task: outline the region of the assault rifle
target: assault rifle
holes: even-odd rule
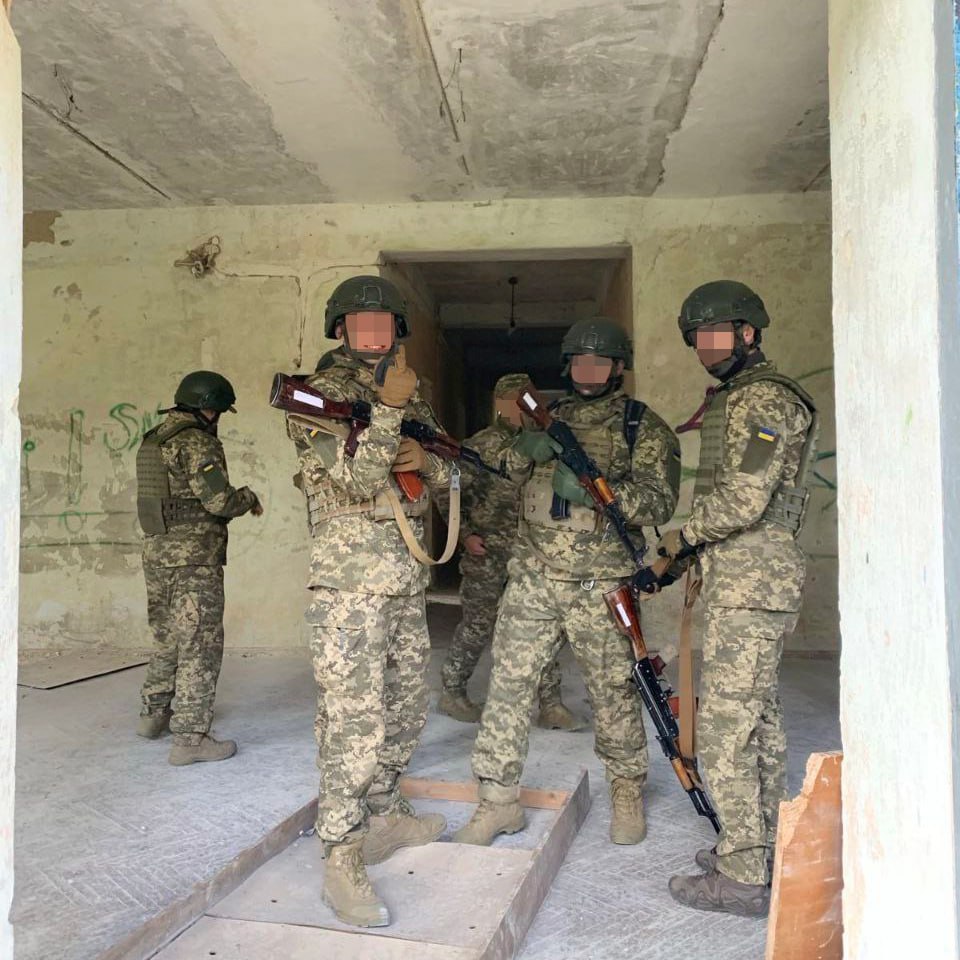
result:
[[[517,402],[521,409],[559,445],[558,459],[573,471],[581,485],[614,528],[638,570],[629,582],[605,594],[604,598],[620,632],[630,640],[635,661],[631,675],[656,729],[658,740],[682,787],[690,797],[698,813],[708,818],[716,831],[720,833],[720,823],[700,780],[695,758],[683,756],[679,746],[679,728],[668,703],[673,692],[661,684],[662,661],[655,666],[647,650],[634,597],[638,591],[655,592],[670,563],[667,559],[648,567],[644,565],[644,551],[637,547],[629,533],[628,523],[609,484],[577,439],[569,425],[552,417],[543,398],[531,384],[523,390]]]
[[[717,833],[721,830],[720,821],[707,796],[700,778],[695,757],[684,756],[679,747],[679,727],[668,702],[673,692],[661,682],[647,650],[631,586],[625,583],[603,596],[620,632],[630,641],[635,659],[631,677],[638,690],[656,729],[657,739],[679,782],[690,798],[698,814],[708,819]]]
[[[304,378],[277,373],[274,378],[269,402],[271,406],[313,420],[322,419],[349,423],[349,432],[345,441],[346,454],[352,457],[356,452],[360,433],[369,426],[371,418],[371,405],[364,401],[339,401],[326,397],[319,391],[305,383]],[[420,421],[403,419],[400,426],[400,435],[417,441],[426,451],[446,460],[455,460],[502,477],[506,476],[504,469],[487,464],[478,452],[463,445],[455,439]],[[395,473],[398,485],[409,500],[414,502],[422,495],[423,485],[420,476],[413,472]]]

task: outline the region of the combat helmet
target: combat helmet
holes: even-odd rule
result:
[[[577,355],[592,354],[624,362],[625,369],[630,370],[633,365],[633,353],[631,340],[614,320],[601,316],[578,321],[567,331],[562,340],[561,352],[565,365],[565,372],[569,371],[570,358]]]
[[[364,311],[390,311],[394,316],[396,339],[404,339],[410,334],[407,317],[407,305],[396,286],[380,276],[364,275],[349,278],[338,285],[331,295],[326,305],[325,316],[325,334],[328,339],[334,339],[336,335],[336,326],[349,313]]]
[[[201,370],[189,373],[182,379],[175,393],[174,400],[177,407],[193,411],[210,410],[221,412],[236,412],[233,405],[236,401],[235,392],[230,382],[224,376],[212,371]]]
[[[693,290],[683,302],[678,319],[678,325],[686,343],[693,347],[695,331],[702,326],[723,322],[746,323],[759,330],[769,326],[770,319],[762,299],[748,286],[738,281],[720,280],[706,283]]]

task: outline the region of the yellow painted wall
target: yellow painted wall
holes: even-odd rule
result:
[[[822,196],[732,198],[712,201],[600,200],[510,201],[474,204],[337,205],[77,212],[29,217],[25,267],[24,377],[21,401],[24,449],[21,643],[28,647],[68,647],[107,642],[143,647],[148,639],[134,507],[135,446],[186,371],[204,366],[224,372],[237,387],[239,415],[227,417],[222,432],[233,481],[250,484],[265,499],[266,515],[233,523],[227,578],[227,637],[234,646],[280,646],[301,642],[308,545],[301,498],[289,480],[296,464],[279,415],[265,404],[271,376],[277,370],[311,369],[322,349],[323,304],[337,281],[358,272],[377,272],[380,251],[494,250],[632,244],[636,391],[673,424],[685,419],[698,404],[707,379],[677,333],[675,319],[682,297],[697,283],[730,275],[757,286],[775,320],[767,351],[824,402],[824,449],[833,449],[829,210]],[[817,489],[805,542],[816,558],[799,645],[822,649],[836,644],[836,533],[831,490]],[[172,262],[213,233],[223,244],[216,272],[199,280]],[[440,379],[444,368],[435,330],[421,331],[411,352]],[[665,637],[672,628],[673,598],[649,604],[651,629]],[[696,460],[696,437],[683,444],[686,467]],[[832,462],[824,461],[823,473],[833,478]]]

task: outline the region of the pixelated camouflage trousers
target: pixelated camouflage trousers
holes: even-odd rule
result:
[[[797,614],[748,609],[707,606],[700,705],[697,724],[700,765],[723,828],[717,848],[719,871],[743,883],[764,884],[767,878],[766,858],[775,845],[779,804],[786,795],[786,745],[779,689],[779,671],[784,641],[796,626]]]
[[[648,761],[645,734],[640,713],[640,702],[629,678],[633,662],[627,642],[616,629],[602,595],[620,581],[596,581],[588,591],[577,582],[550,580],[525,570],[510,579],[502,597],[492,647],[493,665],[487,699],[472,757],[473,774],[481,781],[506,787],[519,783],[528,748],[531,707],[544,666],[557,655],[564,629],[584,679],[594,714],[596,754],[606,766],[608,778],[627,777],[645,781]]]
[[[312,626],[311,652],[319,696],[316,729],[318,733],[320,784],[317,830],[320,838],[329,843],[342,842],[348,835],[363,836],[370,814],[390,813],[399,803],[398,781],[416,747],[426,719],[428,700],[426,670],[430,658],[424,594],[393,596],[351,593],[316,587],[306,618]]]
[[[224,601],[223,570],[222,566],[190,566],[164,567],[144,564],[148,606],[148,620],[154,635],[155,647],[141,692],[143,714],[160,712],[173,704],[174,712],[169,728],[175,733],[204,733],[209,730],[213,716],[215,693],[222,662],[224,637],[223,624]]]
[[[443,686],[449,691],[465,692],[467,683],[474,672],[483,650],[491,643],[497,616],[498,604],[507,580],[508,552],[489,550],[485,556],[475,558],[465,553],[460,562],[461,581],[460,592],[462,613],[460,622],[455,630],[449,651],[441,671]],[[545,667],[539,683],[539,701],[542,706],[561,701],[561,672],[559,662],[552,658]]]

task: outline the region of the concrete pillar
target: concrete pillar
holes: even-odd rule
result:
[[[958,272],[953,35],[953,4],[942,0],[830,0],[830,103],[833,194],[834,324],[838,457],[844,839],[844,957],[856,960],[918,955],[930,960],[958,957],[957,843],[958,701],[960,686],[960,333],[958,326]]]
[[[21,367],[22,313],[21,280],[22,220],[21,113],[20,61],[19,49],[4,10],[0,6],[0,959],[13,957],[13,932],[8,920],[13,893],[14,778],[16,715],[17,631],[19,547],[19,477],[20,431],[17,408]]]

